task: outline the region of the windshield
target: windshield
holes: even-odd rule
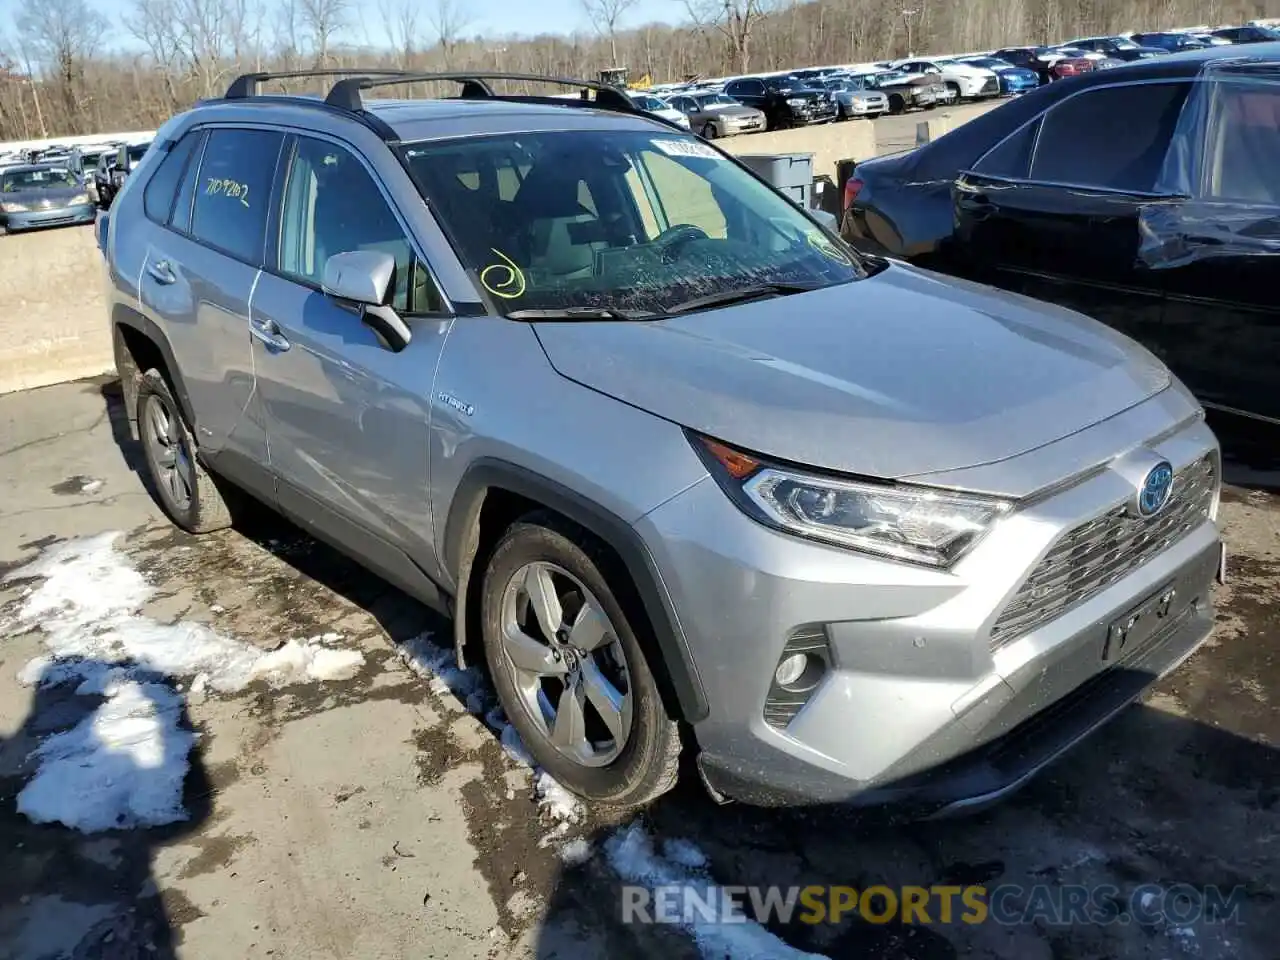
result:
[[[984,58],[976,58],[965,61],[964,62],[977,66],[989,68],[993,68],[1006,67],[1011,65],[1004,61],[993,57],[986,57]]]
[[[704,109],[709,106],[719,105],[721,106],[738,105],[737,101],[723,94],[698,96],[696,99],[699,107]]]
[[[1126,50],[1138,49],[1138,45],[1128,38],[1120,37],[1112,38],[1108,41],[1103,41],[1104,43],[1109,42],[1116,48]]]
[[[51,167],[9,171],[4,174],[0,192],[8,193],[25,190],[73,187],[79,185],[75,175],[67,169]]]
[[[634,98],[642,110],[652,111],[668,109],[667,104],[655,97],[647,97],[643,96]]]
[[[416,184],[451,236],[458,254],[503,312],[597,307],[637,315],[661,315],[690,300],[770,285],[816,288],[850,281],[865,275],[854,254],[801,213],[796,205],[768,188],[715,149],[692,137],[636,131],[555,131],[408,144],[400,148]]]

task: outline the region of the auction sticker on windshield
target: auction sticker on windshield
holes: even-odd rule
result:
[[[651,141],[655,147],[670,156],[698,157],[715,159],[719,159],[720,155],[713,148],[693,140],[675,139],[655,139]]]

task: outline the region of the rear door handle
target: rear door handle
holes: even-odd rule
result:
[[[266,320],[259,318],[251,318],[249,328],[251,335],[265,344],[271,349],[282,353],[290,349],[291,343],[280,331],[274,321]]]
[[[167,260],[161,260],[153,263],[148,263],[147,270],[148,274],[158,283],[165,285],[176,283],[177,278]]]

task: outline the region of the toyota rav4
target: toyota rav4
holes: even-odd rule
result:
[[[266,95],[258,74],[165,123],[99,229],[110,280],[109,316],[125,398],[161,506],[178,526],[199,534],[229,525],[228,490],[242,488],[453,620],[458,658],[485,662],[504,710],[538,764],[585,799],[636,805],[672,787],[685,748],[712,794],[758,803],[893,802],[941,813],[999,798],[1110,717],[1195,650],[1211,629],[1210,588],[1219,564],[1219,450],[1195,400],[1150,353],[1101,324],[1064,309],[851,251],[828,226],[708,143],[644,114],[621,92],[583,82],[581,99],[498,92],[503,75],[380,75],[340,76],[325,97]],[[369,99],[387,85],[461,83],[457,98]]]

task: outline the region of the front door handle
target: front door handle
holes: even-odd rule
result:
[[[290,350],[291,342],[282,334],[274,321],[257,318],[251,318],[249,328],[251,335],[265,344],[271,349],[280,352]]]
[[[161,260],[154,262],[148,263],[147,270],[148,274],[158,283],[165,285],[176,283],[177,278],[167,260]]]

